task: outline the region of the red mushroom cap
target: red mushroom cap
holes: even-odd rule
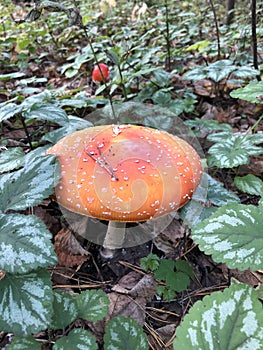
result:
[[[88,128],[74,133],[63,138],[46,153],[57,154],[61,167],[61,179],[56,188],[56,194],[58,202],[70,211],[106,220],[133,222],[142,221],[159,217],[176,210],[185,204],[191,197],[201,179],[202,169],[199,154],[185,141],[164,131],[153,129],[148,127],[131,125],[109,125]]]
[[[98,68],[98,65],[95,66],[92,73],[92,81],[96,83],[99,82],[105,82],[109,81],[110,74],[109,69],[109,68],[106,64],[100,63]],[[101,74],[102,71],[102,76]],[[100,66],[100,70],[99,68]],[[100,71],[101,69],[101,73]]]

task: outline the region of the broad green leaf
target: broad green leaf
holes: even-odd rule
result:
[[[220,142],[215,144],[210,148],[208,152],[210,155],[208,161],[211,166],[216,166],[220,168],[231,168],[236,167],[240,165],[249,163],[250,156],[263,154],[263,148],[254,145],[253,140],[247,135],[233,134],[228,138],[224,140],[224,143]]]
[[[49,326],[52,313],[52,307],[53,297],[52,286],[49,273],[43,270],[39,270],[28,274],[20,275],[6,274],[4,278],[0,281],[0,330],[13,333],[19,336],[35,333],[47,328]]]
[[[78,317],[89,320],[94,322],[103,319],[106,315],[108,311],[109,307],[109,299],[106,293],[101,290],[87,290],[78,295],[75,296],[77,302],[78,310]]]
[[[78,315],[77,305],[75,299],[69,294],[65,292],[59,291],[54,291],[53,311],[52,324],[51,323],[52,328],[57,329],[63,329],[76,319],[77,319]]]
[[[15,73],[0,74],[0,81],[3,80],[8,80],[20,78],[26,75],[24,74],[26,73],[20,72],[13,72]]]
[[[215,262],[226,263],[229,268],[237,268],[241,270],[249,269],[254,270],[261,269],[263,262],[263,209],[261,206],[257,207],[252,205],[246,205],[231,203],[220,208],[212,215],[207,219],[197,224],[192,230],[192,238],[206,254],[211,255]]]
[[[233,202],[239,203],[240,201],[239,197],[232,192],[227,190],[222,183],[212,178],[211,176],[204,172],[201,181],[196,190],[190,202],[187,203],[181,210],[181,214],[184,221],[189,227],[193,227],[195,225],[200,221],[202,221],[207,218],[217,210],[217,208],[211,206],[211,204],[217,206],[222,206],[228,203]]]
[[[67,115],[63,109],[51,103],[36,103],[32,105],[32,107],[23,112],[23,116],[27,119],[33,119],[48,120],[54,123],[56,123],[60,125],[64,125],[68,123],[68,119]]]
[[[252,82],[247,85],[243,88],[239,88],[235,90],[230,93],[230,96],[234,98],[238,98],[254,103],[263,103],[263,81],[255,81],[257,82]]]
[[[172,273],[174,274],[175,262],[171,260],[167,259],[161,259],[159,263],[158,269],[154,271],[154,274],[155,278],[160,280],[165,281],[169,278],[171,272]]]
[[[56,341],[53,347],[53,350],[97,350],[98,346],[96,342],[96,338],[88,331],[83,329],[74,329],[65,337],[63,337]]]
[[[54,174],[55,164],[53,156],[42,156],[33,162],[29,163],[22,169],[10,174],[5,174],[0,177],[0,194],[1,198],[0,207],[0,211],[5,212],[11,209],[16,210],[23,210],[30,206],[36,205],[53,193],[55,182]]]
[[[90,122],[86,120],[73,116],[68,116],[68,123],[61,127],[44,135],[43,140],[49,141],[50,142],[54,144],[59,140],[65,136],[79,130],[93,126],[94,125]]]
[[[249,174],[247,175],[242,177],[236,176],[234,180],[234,182],[239,189],[244,192],[248,193],[252,195],[263,196],[263,181],[259,178],[253,175],[253,174]]]
[[[197,301],[190,310],[189,314],[186,315],[182,323],[176,330],[176,337],[174,341],[174,349],[197,350],[256,350],[262,350],[263,338],[263,317],[262,306],[257,297],[257,295],[253,288],[245,284],[236,284],[229,287],[222,292],[215,292],[210,295],[204,297],[203,301]]]
[[[51,240],[52,236],[42,221],[40,221],[37,217],[32,215],[13,214],[1,215],[0,213],[0,269],[10,273],[20,273],[20,274],[29,272],[40,267],[45,267],[56,264],[57,260]]]
[[[18,105],[14,103],[10,102],[11,103],[1,105],[0,110],[0,122],[4,121],[5,120],[9,119],[18,114],[21,113],[21,112],[23,109],[22,105]]]
[[[173,123],[173,119],[166,115],[161,115],[157,116],[148,116],[144,118],[143,125],[159,129],[161,124],[163,130],[168,130],[172,127]]]
[[[252,77],[260,74],[260,72],[252,67],[248,66],[241,66],[243,67],[238,67],[233,73],[234,76],[241,79],[251,78]]]
[[[195,43],[191,45],[186,48],[186,52],[190,51],[194,51],[196,50],[200,52],[201,51],[207,47],[211,42],[208,40],[201,40],[203,41],[198,41]]]
[[[190,279],[189,277],[186,273],[179,271],[175,271],[177,272],[170,273],[168,277],[167,275],[166,281],[166,284],[169,288],[170,289],[177,292],[181,292],[187,289],[190,283]]]
[[[237,66],[233,65],[231,60],[220,60],[210,64],[207,68],[207,77],[214,81],[215,82],[219,82],[224,79],[227,78],[228,78],[229,75],[236,70]]]
[[[215,143],[217,142],[221,142],[221,143],[225,142],[225,140],[229,138],[232,134],[230,131],[224,131],[216,133],[212,133],[208,135],[207,136],[207,140],[211,141]]]
[[[206,207],[198,201],[192,200],[186,204],[181,210],[181,215],[183,220],[185,224],[191,228],[197,224],[199,222],[204,220],[214,213],[217,209],[218,208],[213,206],[209,207]]]
[[[15,337],[12,342],[8,347],[8,350],[41,350],[42,348],[42,342],[39,342],[34,339],[33,336],[26,337],[22,337],[16,336]]]
[[[194,276],[193,270],[189,263],[185,260],[177,260],[175,264],[176,270],[179,271],[186,273],[189,277],[193,278]]]
[[[152,80],[155,83],[160,87],[164,87],[169,85],[172,78],[172,74],[164,70],[161,70],[159,69],[153,72],[153,76]]]
[[[21,167],[23,163],[23,159],[25,155],[21,147],[14,147],[16,148],[11,148],[0,153],[0,173],[5,172],[16,169]]]
[[[239,197],[233,193],[227,190],[222,183],[214,179],[208,174],[204,172],[201,181],[191,199],[205,204],[208,202],[217,206],[221,206],[230,202],[240,202]]]
[[[223,123],[219,123],[218,121],[214,120],[205,120],[196,118],[192,120],[188,120],[184,122],[188,127],[193,128],[210,131],[222,131],[230,133],[232,129],[232,128],[229,124]]]
[[[104,342],[105,350],[147,350],[149,349],[146,335],[143,331],[142,327],[132,318],[126,318],[120,315],[113,318],[108,322],[106,326],[104,338]]]

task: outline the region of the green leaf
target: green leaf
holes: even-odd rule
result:
[[[106,293],[101,290],[87,290],[78,295],[75,296],[77,302],[78,310],[78,317],[89,320],[94,322],[103,319],[107,314],[109,307],[110,302],[108,297]]]
[[[78,317],[78,313],[77,304],[75,300],[72,296],[65,292],[59,291],[54,291],[53,311],[52,324],[51,323],[52,328],[57,329],[62,329],[69,325],[72,322]]]
[[[208,135],[207,136],[207,140],[211,141],[215,143],[217,142],[221,142],[221,143],[225,142],[225,140],[229,138],[232,134],[230,131],[224,131],[216,133],[212,133]]]
[[[228,267],[243,270],[247,269],[256,270],[262,268],[263,260],[263,208],[250,205],[246,205],[231,203],[220,208],[212,215],[207,219],[197,224],[192,231],[192,238],[207,255],[212,254],[214,261],[226,263]]]
[[[188,47],[187,46],[186,52],[190,51],[194,51],[196,50],[200,52],[201,51],[207,47],[211,42],[208,40],[203,40],[201,41],[197,41],[197,42],[193,44]]]
[[[220,60],[210,64],[207,68],[207,77],[214,81],[215,82],[219,82],[224,79],[227,78],[230,74],[231,73],[236,70],[237,66],[233,65],[231,60]]]
[[[9,104],[4,103],[6,104],[1,105],[0,110],[0,122],[4,121],[5,120],[9,119],[21,112],[23,108],[22,105],[18,105],[14,103],[7,103]]]
[[[1,172],[5,172],[19,168],[23,165],[23,159],[25,155],[21,147],[14,147],[16,148],[11,148],[1,152],[0,155],[0,166]]]
[[[207,218],[217,210],[217,208],[211,206],[211,204],[217,206],[222,206],[228,203],[233,202],[239,203],[240,201],[239,197],[230,191],[227,190],[222,183],[212,178],[211,176],[204,172],[201,181],[196,190],[192,198],[181,210],[181,214],[184,221],[190,228],[197,224],[197,222],[202,221]]]
[[[97,350],[98,346],[96,342],[96,338],[88,331],[83,329],[73,329],[73,330],[69,332],[68,336],[60,338],[60,339],[56,341],[53,347],[53,350],[79,350]]]
[[[233,73],[234,76],[241,79],[251,78],[252,77],[260,74],[260,72],[252,67],[243,65],[242,67],[238,67]]]
[[[219,123],[218,121],[214,120],[205,120],[196,118],[193,120],[188,120],[184,122],[188,127],[193,128],[210,131],[224,131],[230,133],[232,129],[232,128],[229,124],[223,123]]]
[[[151,127],[158,129],[160,128],[160,124],[161,125],[163,130],[168,130],[172,127],[173,123],[173,119],[170,117],[166,115],[162,115],[162,114],[158,116],[149,116],[145,117],[143,121],[143,125]]]
[[[168,287],[174,291],[179,292],[181,292],[187,289],[190,283],[190,279],[188,275],[186,273],[178,271],[177,271],[167,275],[166,284]]]
[[[141,268],[147,271],[149,270],[154,271],[159,267],[160,259],[156,254],[148,254],[148,255],[140,260],[140,264]]]
[[[193,278],[194,276],[193,270],[189,263],[185,260],[178,260],[178,262],[177,260],[175,264],[176,270],[176,271],[180,271],[186,273],[189,277]]]
[[[257,300],[257,295],[253,288],[245,284],[237,284],[229,287],[222,292],[215,292],[210,295],[204,297],[203,301],[197,301],[191,309],[188,315],[186,315],[182,323],[176,330],[176,337],[174,341],[174,349],[209,350],[234,350],[232,349],[262,350],[263,338],[263,321],[262,304]]]
[[[20,214],[13,214],[1,215],[0,213],[0,268],[6,272],[15,273],[26,273],[38,268],[39,267],[45,267],[56,264],[57,260],[51,240],[52,236],[42,221],[41,221],[34,215],[27,216]]]
[[[50,142],[54,144],[59,141],[63,137],[76,131],[81,130],[85,128],[91,127],[94,125],[89,121],[73,116],[68,116],[68,123],[61,127],[44,135],[42,139]]]
[[[15,336],[15,337],[12,342],[8,347],[8,350],[41,350],[42,346],[42,343],[36,341],[33,337],[34,336],[24,337]]]
[[[4,80],[8,80],[20,78],[26,75],[24,74],[26,73],[18,72],[12,72],[14,73],[0,74],[0,81]]]
[[[234,182],[239,189],[244,192],[248,193],[252,195],[263,196],[263,181],[259,178],[253,175],[253,174],[249,174],[247,175],[242,177],[236,176],[234,180]]]
[[[231,168],[236,167],[243,164],[248,164],[250,156],[255,155],[259,155],[263,153],[263,148],[254,145],[253,140],[247,135],[233,134],[228,138],[224,140],[224,144],[223,142],[217,143],[211,147],[208,152],[211,155],[208,159],[210,166],[216,166],[220,168]]]
[[[108,322],[106,326],[104,338],[104,342],[105,350],[147,350],[149,349],[146,335],[143,331],[142,327],[132,318],[126,318],[120,315],[113,318]]]
[[[48,120],[54,123],[56,123],[60,125],[64,125],[68,123],[68,119],[67,115],[63,109],[51,103],[44,102],[46,103],[36,103],[32,105],[32,107],[23,112],[23,116],[27,119],[33,119]]]
[[[0,177],[0,194],[1,198],[0,207],[0,211],[5,212],[11,209],[16,210],[23,210],[30,206],[36,205],[53,193],[55,182],[54,173],[55,165],[54,156],[43,156],[28,164],[22,169],[10,174],[5,174]]]
[[[164,259],[160,260],[160,261],[158,269],[154,272],[154,274],[155,278],[163,281],[167,281],[167,279],[169,279],[171,275],[171,273],[174,274],[175,262],[171,260],[167,259]]]
[[[234,98],[238,98],[254,103],[263,103],[263,81],[255,81],[257,82],[252,82],[247,85],[243,88],[239,88],[235,90],[230,93],[230,96]]]
[[[240,201],[239,197],[232,192],[228,191],[224,186],[224,184],[214,179],[209,175],[205,173],[204,175],[202,176],[207,178],[208,182],[207,197],[205,202],[209,202],[214,205],[218,206],[222,206],[228,203],[233,202],[239,203]],[[194,194],[193,199],[200,201],[202,201],[202,197],[201,190],[202,192],[201,186],[199,186]],[[204,181],[200,181],[202,186],[202,182]]]
[[[47,328],[49,326],[52,313],[52,307],[53,297],[52,286],[49,273],[45,271],[41,270],[22,275],[6,274],[4,278],[0,281],[0,328],[2,331],[14,333],[19,336],[32,334]]]

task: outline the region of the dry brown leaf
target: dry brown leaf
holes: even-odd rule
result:
[[[180,220],[173,220],[169,226],[165,229],[154,239],[154,243],[156,247],[160,250],[165,253],[166,257],[173,257],[175,254],[175,248],[178,244],[178,240],[182,239],[183,238],[185,234],[186,228],[182,223]]]
[[[68,267],[72,267],[76,265],[80,265],[86,261],[89,257],[89,252],[84,249],[80,244],[72,233],[70,229],[61,229],[58,233],[55,238],[55,251],[58,257],[59,265]]]
[[[109,312],[107,318],[108,320],[113,317],[117,315],[122,315],[126,317],[130,317],[136,320],[139,324],[143,325],[145,321],[145,311],[146,303],[150,301],[156,293],[157,283],[151,275],[144,275],[143,277],[138,273],[133,271],[123,277],[119,282],[119,283],[112,288],[113,292],[109,294],[110,303]]]
[[[241,271],[234,269],[235,270],[231,270],[231,275],[239,281],[250,285],[253,287],[257,286],[263,283],[263,274],[260,272],[259,271],[255,272],[249,270]]]
[[[164,349],[168,350],[172,350],[173,348],[172,341],[174,334],[176,326],[175,324],[170,324],[159,328],[155,330],[155,337],[152,333],[148,336],[149,342],[150,344],[154,344],[154,348],[153,346],[151,347],[155,350],[164,350]],[[162,341],[156,341],[156,335]]]

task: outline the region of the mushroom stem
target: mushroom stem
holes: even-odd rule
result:
[[[126,222],[110,221],[109,222],[105,238],[103,244],[103,248],[101,252],[102,256],[105,258],[111,258],[114,254],[115,250],[123,247],[123,243],[125,238]]]

